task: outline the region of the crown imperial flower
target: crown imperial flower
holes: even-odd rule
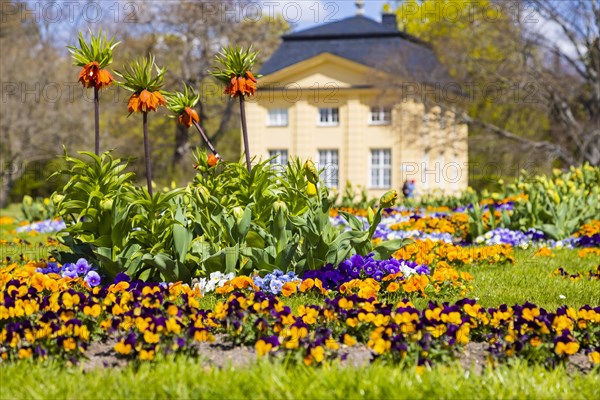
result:
[[[164,74],[167,69],[156,66],[154,57],[150,56],[131,63],[130,66],[125,68],[124,72],[114,71],[119,76],[125,80],[119,83],[122,87],[134,93],[130,97],[128,104],[128,109],[129,113],[140,112],[156,111],[159,106],[166,106],[167,102],[160,90],[163,84]],[[156,76],[152,76],[153,68],[156,72]]]
[[[214,77],[227,85],[224,92],[232,97],[245,96],[251,96],[255,94],[257,89],[256,85],[257,79],[251,71],[256,59],[258,52],[251,49],[244,50],[240,48],[234,48],[230,47],[222,50],[217,56],[216,60],[222,67],[215,67],[211,73]]]
[[[98,62],[94,61],[85,65],[82,69],[79,76],[79,81],[84,87],[89,88],[94,88],[101,89],[108,86],[113,83],[114,79],[108,70],[100,69]]]
[[[151,92],[144,89],[140,94],[134,93],[131,95],[128,105],[128,111],[131,113],[142,111],[144,112],[151,111],[156,111],[159,105],[166,106],[166,101],[163,95],[159,91]]]
[[[107,40],[100,30],[98,35],[91,34],[91,40],[89,44],[85,42],[82,34],[79,35],[79,47],[75,46],[69,46],[67,47],[72,56],[75,61],[75,65],[82,66],[79,76],[79,81],[84,87],[100,89],[108,86],[113,83],[114,79],[110,72],[105,69],[112,61],[112,51],[120,42],[114,43],[114,36],[111,40]]]
[[[207,158],[207,162],[209,166],[209,167],[213,167],[218,163],[219,159],[218,157],[213,154],[209,154]]]
[[[178,118],[179,124],[188,128],[195,123],[198,124],[200,120],[197,112],[194,108],[200,100],[200,96],[195,94],[193,88],[185,84],[184,85],[184,92],[179,92],[167,93],[166,97],[168,109],[173,112],[174,116]]]
[[[184,111],[179,115],[179,123],[184,126],[188,128],[195,122],[195,123],[199,123],[199,117],[196,111],[193,109],[189,107],[185,107]]]

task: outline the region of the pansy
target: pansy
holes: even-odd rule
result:
[[[75,265],[75,269],[78,275],[83,276],[87,274],[87,273],[90,269],[90,267],[88,263],[84,258],[79,258],[81,259],[78,259]]]
[[[96,286],[100,285],[101,279],[98,273],[94,271],[89,271],[86,275],[84,279],[84,281],[90,285],[90,287],[96,287]]]
[[[62,277],[76,278],[79,276],[77,272],[77,270],[75,264],[69,263],[68,263],[64,265],[63,266],[61,273]]]

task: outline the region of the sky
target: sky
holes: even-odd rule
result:
[[[306,29],[321,24],[335,21],[356,15],[357,9],[354,0],[262,0],[263,12],[267,12],[272,10],[276,13],[281,13],[287,21],[291,23],[295,30]],[[383,7],[388,1],[380,0],[365,0],[364,10],[367,17],[380,21]],[[391,5],[394,5],[395,1],[389,1]]]
[[[52,42],[62,45],[72,39],[74,31],[100,26],[107,21],[126,23],[138,14],[144,14],[145,9],[161,3],[180,1],[197,1],[195,0],[67,0],[56,1],[44,0],[25,0],[26,4],[18,9],[6,2],[2,2],[3,11],[14,13],[35,18],[47,35],[52,37]],[[282,15],[296,31],[336,21],[356,15],[357,11],[355,0],[255,0],[251,5],[230,7],[218,0],[207,0],[206,3],[224,15],[236,17],[240,20],[246,18],[252,20],[253,11],[259,13],[261,17]],[[537,30],[563,50],[573,52],[571,44],[566,41],[559,27],[550,23],[546,23],[534,12],[525,13],[533,20],[537,22]],[[396,9],[402,2],[401,0],[364,0],[364,15],[377,21],[381,21],[381,14],[385,4],[389,3],[392,9]],[[559,9],[561,13],[569,11],[570,2],[566,0],[553,0],[556,5],[566,9]]]
[[[305,29],[318,25],[339,20],[356,15],[357,9],[354,0],[261,0],[263,13],[273,11],[282,15],[292,26],[294,31]],[[574,49],[572,45],[566,38],[558,25],[544,20],[536,13],[532,7],[524,7],[523,12],[535,25],[535,30],[548,38],[563,51],[570,55],[574,55]],[[385,4],[389,3],[393,11],[400,6],[402,0],[364,0],[364,15],[377,21],[381,21],[381,14]],[[569,0],[556,0],[557,6],[569,7]]]
[[[196,1],[192,0],[64,0],[57,1],[43,0],[27,0],[18,7],[2,1],[2,12],[19,15],[23,18],[32,18],[41,25],[42,29],[56,41],[62,42],[73,33],[73,29],[85,30],[111,22],[127,23],[135,21],[136,15],[143,14],[146,9],[162,3],[171,3],[177,1]],[[281,14],[290,24],[295,31],[335,21],[356,15],[357,11],[355,0],[254,0],[250,6],[228,6],[219,0],[207,0],[206,12],[218,12],[225,16],[235,17],[239,20],[246,18],[253,21],[252,12],[258,12],[261,17]],[[392,5],[402,2],[380,0],[364,0],[364,14],[380,22],[383,6],[388,2]]]

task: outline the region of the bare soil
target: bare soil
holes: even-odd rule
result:
[[[200,362],[207,367],[223,368],[228,366],[243,367],[253,364],[257,359],[256,350],[250,346],[233,346],[218,336],[213,343],[203,342],[196,345]],[[113,349],[117,339],[110,339],[104,342],[95,341],[91,343],[86,353],[88,358],[82,361],[81,365],[84,371],[89,371],[100,368],[118,368],[125,367],[128,361],[117,354]],[[465,370],[471,370],[475,373],[480,374],[488,363],[487,343],[472,343],[466,345],[463,351],[457,355],[460,363]],[[341,365],[347,367],[360,367],[367,366],[372,358],[372,352],[363,344],[359,344],[352,347],[341,346],[339,352],[342,359]],[[567,366],[568,373],[587,372],[592,369],[592,365],[585,354],[578,354],[570,357]]]

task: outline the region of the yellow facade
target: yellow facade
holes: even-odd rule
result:
[[[417,196],[426,193],[457,193],[467,188],[468,170],[467,125],[455,123],[453,114],[438,107],[428,109],[416,99],[405,99],[367,84],[378,72],[362,65],[328,53],[324,53],[259,79],[257,96],[246,103],[251,154],[263,159],[269,158],[270,151],[286,150],[289,157],[314,160],[320,168],[331,169],[329,184],[343,190],[347,182],[367,188],[371,196],[379,196],[391,188],[400,191],[405,180],[415,180]],[[390,108],[392,117],[390,123],[374,122],[370,112],[372,107]],[[322,124],[319,108],[338,109],[338,123]],[[269,109],[284,114],[274,108],[287,110],[287,125],[269,123]],[[337,186],[334,181],[335,169],[328,165],[319,165],[319,150],[322,160],[329,160],[324,153],[337,152]],[[331,113],[336,111],[328,111],[327,116],[332,120]]]

